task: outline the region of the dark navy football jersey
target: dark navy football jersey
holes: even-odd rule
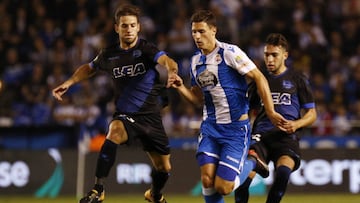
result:
[[[279,113],[285,118],[289,120],[296,120],[301,117],[300,112],[301,109],[306,109],[315,108],[315,104],[311,88],[307,78],[304,74],[292,70],[288,68],[285,72],[279,75],[275,76],[268,73],[264,71],[264,74],[268,81],[270,88],[275,108],[275,110]],[[271,130],[275,128],[271,122],[266,115],[263,106],[262,106],[260,111],[254,122],[253,129],[253,133],[258,133],[265,132]],[[250,103],[251,107],[258,106],[261,104],[260,99],[256,92],[256,85],[251,85],[249,91]]]
[[[134,48],[127,50],[121,49],[119,44],[114,45],[101,51],[98,55],[90,64],[91,67],[108,73],[112,77],[114,84],[116,112],[118,113],[131,114],[143,114],[159,112],[162,106],[161,102],[159,102],[160,94],[161,91],[164,87],[164,82],[159,80],[159,74],[155,67],[157,63],[158,58],[165,53],[161,51],[154,45],[140,38]]]

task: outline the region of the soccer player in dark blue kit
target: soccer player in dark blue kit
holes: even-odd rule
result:
[[[300,162],[300,151],[299,146],[300,132],[302,128],[311,125],[317,118],[313,95],[308,80],[304,74],[291,69],[286,66],[285,61],[288,56],[288,44],[286,38],[282,35],[278,33],[272,33],[267,37],[264,49],[264,59],[267,70],[264,74],[268,81],[276,111],[285,117],[288,121],[285,125],[281,126],[286,130],[280,130],[274,127],[266,115],[262,106],[258,105],[261,108],[253,124],[252,139],[249,154],[255,151],[259,157],[267,162],[273,161],[275,168],[275,173],[274,182],[268,194],[266,203],[276,203],[280,202],[286,190],[291,173],[299,168]],[[249,187],[256,172],[252,172],[244,183],[235,190],[235,203],[247,203],[249,196]],[[250,104],[261,104],[260,100],[256,92],[256,87],[254,84],[249,91]]]
[[[60,101],[62,100],[62,95],[73,85],[92,76],[98,71],[104,71],[112,77],[114,83],[116,111],[113,116],[113,119],[109,125],[107,136],[99,154],[96,169],[95,180],[95,184],[92,190],[81,199],[79,203],[98,203],[103,201],[105,197],[104,188],[104,180],[108,175],[111,168],[114,164],[117,146],[126,143],[134,137],[138,137],[152,162],[153,168],[151,175],[153,181],[150,189],[146,191],[144,195],[146,200],[150,202],[161,203],[167,203],[161,192],[168,178],[171,167],[170,158],[169,140],[165,133],[160,113],[163,104],[159,101],[161,89],[165,86],[159,78],[159,73],[156,69],[157,63],[166,68],[169,80],[177,75],[178,68],[177,63],[154,45],[139,37],[140,25],[139,20],[140,10],[136,7],[132,5],[124,5],[117,8],[115,15],[115,30],[119,37],[119,42],[101,51],[94,60],[87,64],[81,65],[69,79],[53,90],[53,96]],[[168,87],[172,84],[167,84]]]

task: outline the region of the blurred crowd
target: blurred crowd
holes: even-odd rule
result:
[[[137,0],[129,1],[121,0],[0,0],[0,126],[80,125],[92,135],[103,133],[107,130],[107,124],[113,113],[112,86],[111,80],[107,75],[101,74],[72,88],[70,92],[64,96],[64,102],[55,101],[50,91],[71,75],[78,65],[89,62],[93,59],[101,48],[117,42],[118,38],[114,31],[113,11],[119,3],[128,2],[137,5],[142,9],[141,28],[141,37],[153,42],[177,61],[179,65],[179,73],[188,82],[189,60],[195,49],[191,36],[191,30],[189,19],[194,10],[203,8],[212,10],[218,16],[218,40],[238,44],[259,67],[263,67],[263,41],[269,32],[280,32],[287,37],[291,45],[288,66],[302,71],[308,75],[315,95],[319,120],[306,132],[314,136],[322,136],[333,135],[340,136],[360,134],[360,1],[356,0],[194,0]],[[201,109],[197,109],[181,99],[174,90],[169,89],[169,104],[163,111],[163,120],[169,135],[175,137],[195,135],[201,118]]]

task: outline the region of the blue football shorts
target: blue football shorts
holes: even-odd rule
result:
[[[249,149],[250,139],[250,123],[250,120],[240,121],[233,122],[229,124],[218,124],[205,121],[201,124],[200,134],[198,141],[197,160],[200,167],[205,164],[212,163],[218,165],[217,170],[217,175],[226,180],[233,181],[236,175],[240,173],[241,168],[242,168],[247,155]]]

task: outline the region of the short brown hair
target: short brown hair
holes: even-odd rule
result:
[[[139,22],[140,13],[141,13],[139,8],[136,6],[129,4],[123,4],[117,7],[119,8],[116,9],[114,17],[115,23],[118,23],[120,19],[120,17],[125,16],[130,16],[128,15],[134,16],[136,17],[138,22]]]
[[[206,10],[199,10],[192,15],[191,19],[191,23],[196,22],[204,22],[211,26],[217,27],[216,26],[216,18],[214,14],[210,11]]]
[[[289,45],[286,38],[281,34],[279,33],[272,33],[268,35],[266,39],[266,43],[267,45],[282,46],[287,52],[289,48]]]

